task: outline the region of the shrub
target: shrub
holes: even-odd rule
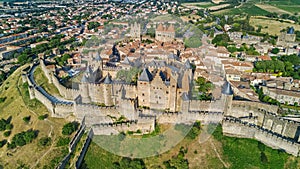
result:
[[[41,115],[37,118],[40,120],[43,120],[47,118],[48,118],[48,114],[43,114],[45,115]]]
[[[32,142],[38,135],[38,131],[36,129],[35,131],[31,129],[30,130],[24,131],[20,133],[18,133],[12,138],[11,147],[13,147],[13,148],[17,146],[23,146],[27,144]]]
[[[9,149],[13,149],[17,147],[15,143],[7,143],[7,148]]]
[[[265,153],[263,152],[261,152],[261,162],[264,163],[268,163],[268,159]]]
[[[6,120],[5,119],[1,119],[0,122],[0,131],[4,131],[6,128],[7,123],[8,124]]]
[[[7,142],[7,140],[4,140],[0,141],[0,148],[2,148]]]
[[[12,131],[5,131],[3,135],[6,137],[10,136],[11,132]]]
[[[25,123],[29,123],[31,118],[31,116],[27,116],[23,118],[23,120]]]
[[[189,132],[188,131],[187,138],[192,139],[194,139],[200,134],[201,124],[198,120],[197,122],[195,122],[193,126]]]
[[[6,102],[4,101],[8,98],[6,97],[1,97],[0,99],[0,103]]]
[[[6,126],[6,130],[10,130],[13,129],[13,125],[11,124],[7,124]]]
[[[66,137],[59,137],[59,138],[56,145],[58,147],[68,145],[70,141],[70,138]]]
[[[52,140],[51,139],[50,137],[43,137],[40,139],[39,140],[38,144],[41,146],[49,146],[50,145]]]
[[[71,122],[69,123],[68,123],[63,126],[62,133],[64,135],[70,135],[78,129],[79,123],[77,122]]]

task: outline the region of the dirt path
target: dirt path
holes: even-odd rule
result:
[[[217,156],[222,163],[225,168],[229,168],[228,164],[225,163],[222,159],[215,146],[213,142],[211,140],[210,142],[213,149],[217,155]]]
[[[48,119],[43,120],[50,126],[50,131],[48,135],[48,138],[49,136],[52,140],[52,143],[49,149],[38,159],[37,159],[36,163],[32,166],[29,168],[31,169],[35,168],[44,157],[51,151],[52,151],[55,143],[54,141],[55,139],[55,134],[52,138],[51,135],[52,137],[54,127],[53,126],[54,122]],[[21,75],[18,80],[17,85],[18,91],[23,100],[24,104],[27,109],[31,113],[35,116],[38,117],[38,114],[33,111],[29,109],[29,107],[25,104],[23,96],[21,92],[21,90],[19,84],[21,77]]]

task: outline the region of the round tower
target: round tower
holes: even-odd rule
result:
[[[105,79],[103,83],[103,88],[104,104],[107,106],[112,106],[114,105],[113,98],[112,99],[113,95],[112,86],[112,81],[110,75],[108,74]]]
[[[230,84],[228,81],[225,81],[225,82],[222,88],[222,98],[221,98],[224,105],[224,114],[225,116],[229,116],[233,115],[231,113],[232,104],[233,96],[234,93]]]
[[[89,91],[88,82],[89,84],[88,79],[85,74],[84,76],[83,74],[82,80],[81,78],[81,83],[79,85],[80,94],[82,99],[83,104],[84,103],[88,103],[90,102]]]

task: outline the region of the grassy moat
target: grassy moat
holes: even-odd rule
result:
[[[193,169],[204,168],[231,168],[235,169],[246,168],[267,168],[278,169],[287,168],[289,169],[300,168],[300,158],[290,155],[279,150],[272,149],[257,141],[252,139],[235,138],[224,136],[222,134],[222,127],[219,125],[214,132],[212,136],[209,140],[203,143],[199,143],[199,138],[192,139],[190,138],[186,138],[173,148],[167,152],[154,157],[150,157],[143,159],[129,159],[115,155],[103,149],[92,141],[83,162],[82,169],[88,168],[91,169],[101,168],[106,169],[125,167],[158,169],[156,168],[189,168]]]

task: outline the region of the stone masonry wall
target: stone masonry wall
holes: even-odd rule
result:
[[[229,136],[245,138],[250,138],[255,139],[275,149],[282,149],[286,151],[286,152],[295,156],[299,156],[299,149],[300,145],[293,140],[287,139],[279,135],[267,130],[265,130],[257,126],[252,125],[232,120],[225,119],[222,126],[223,128],[223,134]]]

